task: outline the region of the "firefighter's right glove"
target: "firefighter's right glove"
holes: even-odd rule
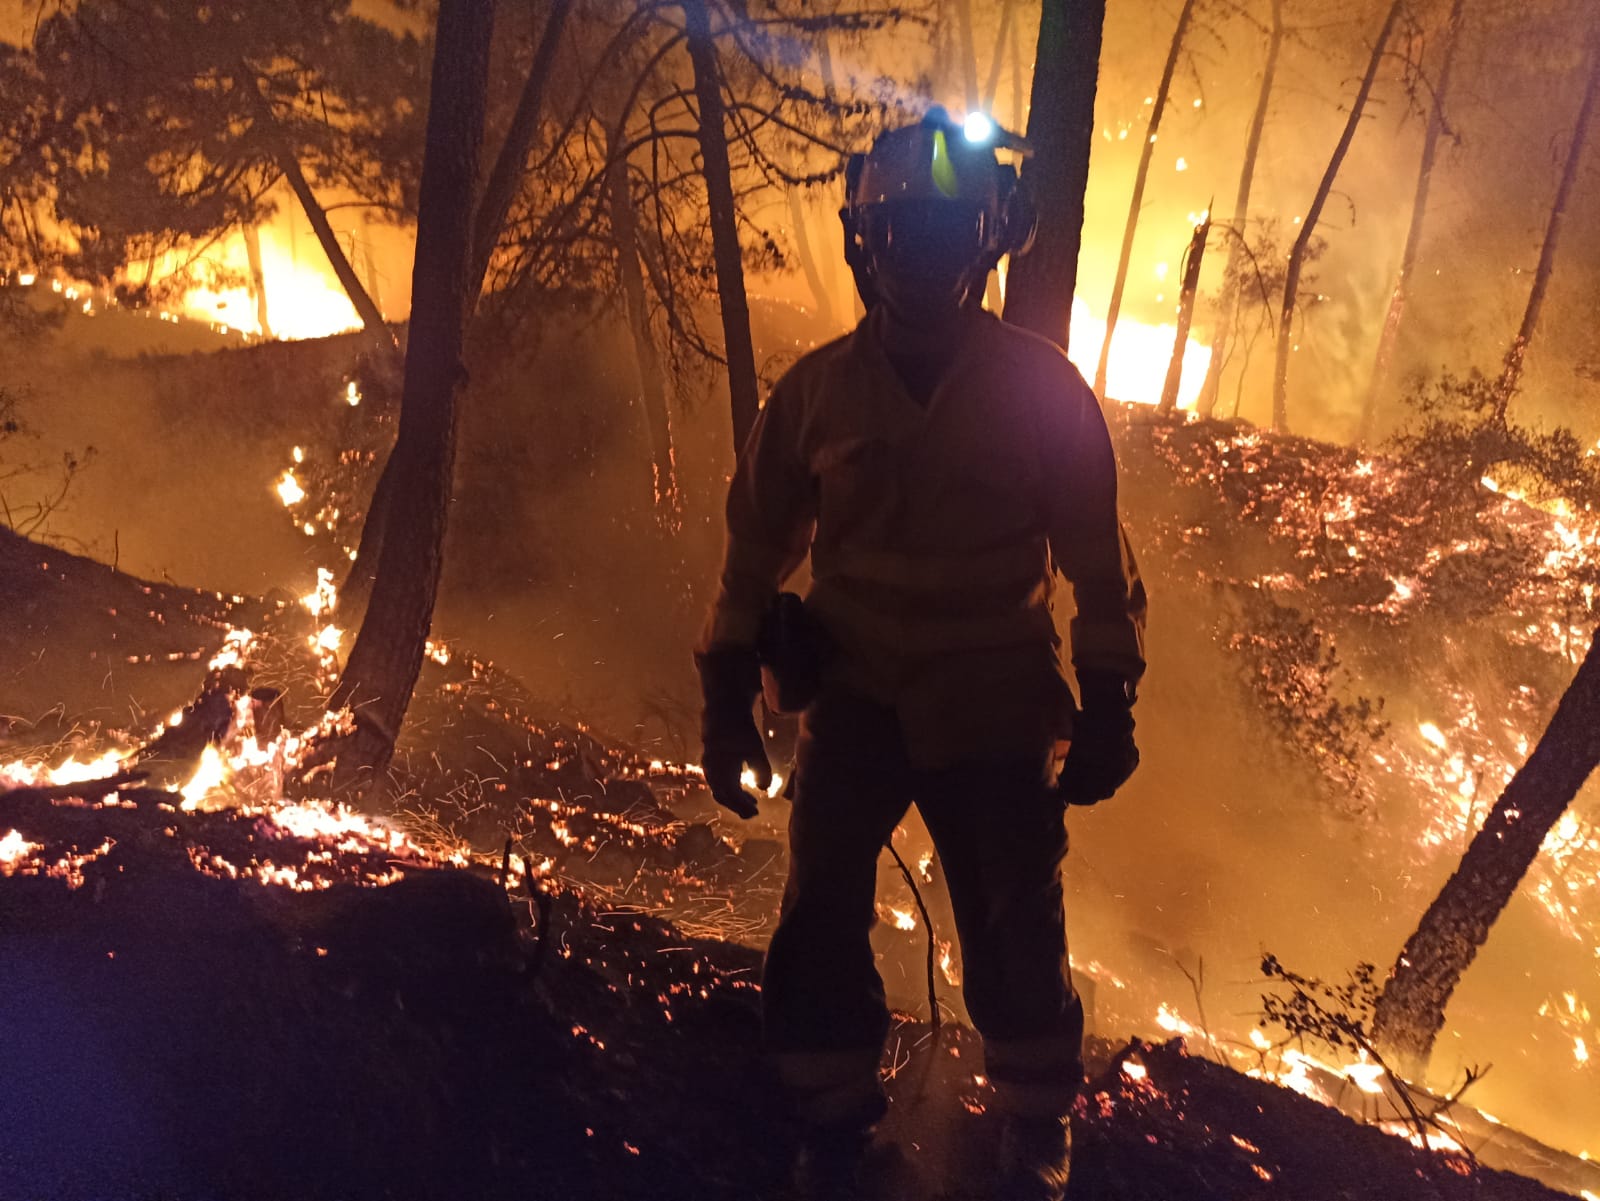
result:
[[[1056,786],[1062,801],[1069,805],[1092,805],[1110,798],[1134,772],[1141,758],[1135,742],[1131,692],[1122,678],[1103,672],[1082,672],[1079,681],[1083,704],[1074,724],[1071,743]]]
[[[760,666],[754,648],[718,647],[694,656],[702,685],[702,765],[706,782],[715,802],[745,820],[757,815],[758,800],[741,785],[746,765],[752,770],[757,786],[765,791],[771,785],[772,769],[751,707],[761,688]]]

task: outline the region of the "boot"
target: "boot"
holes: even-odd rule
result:
[[[1004,1120],[1000,1139],[998,1184],[991,1201],[1062,1201],[1068,1184],[1071,1150],[1070,1126],[1066,1118],[1011,1115]]]
[[[793,1192],[796,1201],[892,1201],[914,1195],[905,1191],[912,1185],[911,1174],[899,1148],[892,1143],[875,1138],[872,1126],[851,1125],[814,1128],[803,1134],[794,1165]]]
[[[864,1174],[873,1137],[873,1127],[852,1123],[812,1127],[803,1132],[794,1163],[793,1192],[796,1201],[864,1201]]]

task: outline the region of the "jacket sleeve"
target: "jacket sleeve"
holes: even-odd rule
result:
[[[717,647],[754,645],[761,620],[785,580],[801,565],[809,552],[816,515],[816,489],[800,448],[799,398],[789,375],[780,380],[756,419],[730,485],[726,503],[726,543],[718,590],[696,648],[703,653]]]
[[[1116,461],[1105,420],[1093,393],[1071,365],[1062,361],[1064,384],[1055,388],[1046,422],[1045,503],[1052,560],[1073,588],[1077,611],[1070,628],[1071,657],[1076,672],[1097,671],[1114,673],[1130,683],[1136,683],[1145,669],[1144,636],[1147,613],[1146,591],[1118,513]]]

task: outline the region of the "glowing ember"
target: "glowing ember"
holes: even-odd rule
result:
[[[12,829],[4,837],[0,837],[0,875],[10,876],[19,864],[43,849],[40,844],[32,843],[25,839],[19,831]]]
[[[208,667],[213,671],[241,665],[254,644],[255,635],[248,629],[231,629],[226,636],[222,649],[210,660]]]
[[[291,469],[286,469],[275,486],[276,491],[285,507],[291,507],[299,503],[305,498],[306,494]]]
[[[890,917],[895,928],[904,931],[910,931],[916,928],[917,922],[915,914],[909,910],[890,907]]]

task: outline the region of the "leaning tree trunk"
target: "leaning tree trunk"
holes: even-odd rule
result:
[[[1539,322],[1570,197],[1584,152],[1600,86],[1600,33],[1596,33],[1596,47],[1591,52],[1587,63],[1588,80],[1548,223],[1541,254],[1521,326],[1505,358],[1503,373],[1495,392],[1495,417],[1502,422],[1510,402],[1519,385],[1528,349]]]
[[[572,7],[572,0],[553,0],[513,117],[484,187],[472,224],[473,247],[467,288],[468,304],[465,316],[471,315],[506,217],[513,202],[543,115],[543,101],[563,30]],[[341,608],[347,613],[363,611],[375,581],[401,466],[392,450],[376,483],[353,562],[339,590]]]
[[[527,158],[540,126],[544,100],[560,40],[572,8],[572,0],[550,0],[549,11],[515,110],[483,191],[474,224],[472,274],[475,292],[482,284],[505,221],[527,168]]]
[[[1004,319],[1067,348],[1084,218],[1084,204],[1094,127],[1094,109],[1106,0],[1044,0],[1041,11],[1027,135],[1036,152],[1024,165],[1022,183],[1030,189],[1039,210],[1039,229],[1031,252],[1011,262],[1007,279]]]
[[[299,202],[328,261],[355,310],[366,332],[390,348],[395,345],[394,337],[385,324],[384,318],[361,281],[332,228],[325,210],[310,185],[291,146],[284,146],[275,159]]]
[[[1380,395],[1387,389],[1396,345],[1420,244],[1438,146],[1447,128],[1445,110],[1466,0],[1454,0],[1446,25],[1444,48],[1425,135],[1410,221],[1385,321],[1381,329],[1372,375],[1363,406],[1359,437],[1364,442],[1372,437]]]
[[[1171,415],[1176,409],[1204,255],[1212,224],[1208,218],[1196,226],[1184,259],[1179,309],[1173,349],[1157,411],[1164,415]]]
[[[385,772],[421,666],[439,583],[455,453],[457,398],[465,377],[461,359],[465,322],[472,303],[473,205],[483,133],[493,6],[488,0],[442,0],[438,19],[419,200],[412,305],[398,437],[392,457],[396,479],[371,599],[342,675],[329,701],[330,711],[348,707],[355,717],[356,731],[339,750],[333,786],[341,793],[362,793]]]
[[[1394,0],[1385,17],[1346,123],[1292,248],[1287,265],[1280,317],[1273,384],[1272,427],[1279,432],[1287,431],[1287,386],[1294,317],[1299,285],[1311,239],[1359,124],[1383,58],[1390,34],[1406,0]]]
[[[1155,96],[1149,125],[1143,143],[1113,287],[1107,310],[1104,339],[1096,369],[1094,389],[1102,400],[1106,399],[1110,352],[1124,294],[1134,242],[1154,147],[1177,65],[1197,0],[1185,0],[1169,49],[1159,87]]]
[[[250,281],[249,293],[255,305],[257,322],[260,336],[269,340],[274,337],[270,323],[264,273],[258,228],[252,223],[247,222],[241,226],[246,252]]]
[[[655,512],[663,529],[675,532],[681,521],[681,500],[677,481],[670,412],[665,375],[651,329],[638,242],[637,215],[630,186],[628,162],[624,156],[608,170],[607,198],[626,318],[633,343],[640,386],[640,399],[650,440]],[[617,121],[612,147],[622,140],[622,121]]]
[[[1239,303],[1239,276],[1242,269],[1253,179],[1284,37],[1283,0],[1272,0],[1272,23],[1265,64],[1243,158],[1229,234],[1229,251],[1224,272],[1224,288],[1218,303],[1218,322],[1213,339],[1212,353],[1196,410],[1207,418],[1214,414],[1220,395],[1221,376],[1231,344]]]
[[[708,208],[728,370],[733,429],[736,453],[742,453],[759,409],[759,385],[757,377],[728,152],[724,102],[706,0],[685,0],[682,6],[699,110],[698,137],[708,198]]]
[[[1600,761],[1600,636],[1599,632],[1531,755],[1512,778],[1467,849],[1461,861],[1410,937],[1381,993],[1374,1015],[1374,1038],[1381,1051],[1394,1052],[1413,1079],[1422,1075],[1453,991],[1538,854],[1543,841]]]

